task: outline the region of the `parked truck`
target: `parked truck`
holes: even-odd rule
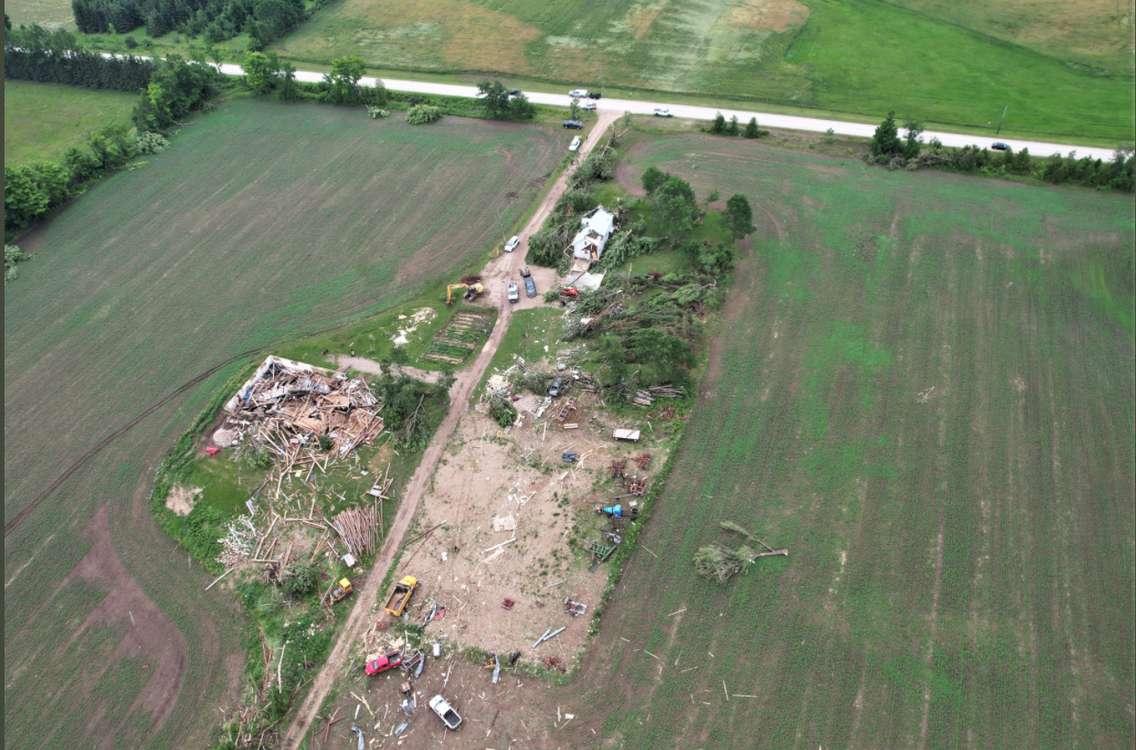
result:
[[[438,694],[431,698],[429,702],[429,706],[434,713],[438,716],[448,729],[452,731],[458,729],[463,719],[442,695]]]
[[[384,607],[385,611],[393,617],[401,617],[405,611],[418,584],[416,578],[408,575],[403,577],[395,586]]]

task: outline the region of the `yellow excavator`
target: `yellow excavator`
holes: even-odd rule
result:
[[[467,301],[472,301],[484,294],[485,290],[484,285],[478,282],[472,283],[458,283],[448,285],[446,291],[446,304],[450,306],[453,302],[453,294],[455,291],[464,290],[463,298]]]

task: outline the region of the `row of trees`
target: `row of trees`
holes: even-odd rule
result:
[[[135,91],[143,90],[149,81],[155,65],[151,61],[130,57],[105,58],[96,53],[83,49],[74,34],[63,30],[50,31],[37,25],[20,27],[10,31],[5,48],[5,76],[10,79],[74,85],[90,88]]]
[[[82,190],[87,183],[107,173],[119,169],[135,157],[163,150],[167,142],[162,134],[189,113],[202,107],[219,90],[220,74],[208,65],[184,61],[175,57],[156,63],[133,111],[133,129],[125,124],[105,128],[92,134],[84,145],[70,148],[59,161],[5,167],[5,228],[8,233],[20,230]]]
[[[72,0],[72,9],[77,27],[84,33],[124,32],[144,25],[148,34],[155,37],[176,30],[195,36],[203,35],[207,41],[215,43],[248,32],[253,49],[261,49],[294,28],[306,18],[304,0]]]
[[[1132,192],[1136,186],[1136,157],[1132,152],[1118,151],[1110,162],[1091,157],[1077,158],[1073,151],[1067,156],[1055,154],[1043,159],[1032,158],[1027,149],[1016,152],[1009,148],[995,152],[973,145],[958,149],[947,149],[935,138],[925,145],[921,140],[923,129],[920,123],[911,120],[904,124],[905,135],[900,138],[894,112],[890,112],[875,131],[869,147],[868,161],[896,169],[936,168],[965,173],[976,173],[994,176],[1025,176],[1055,184],[1073,184],[1096,188]]]
[[[284,101],[292,101],[303,98],[339,105],[365,105],[369,107],[377,107],[388,102],[388,93],[378,80],[375,86],[363,86],[360,82],[365,71],[364,61],[357,57],[346,57],[333,59],[331,68],[321,83],[302,85],[295,80],[295,68],[289,63],[281,62],[275,53],[248,52],[243,61],[246,86],[257,95],[274,95]]]
[[[156,133],[139,133],[125,125],[106,127],[92,134],[85,144],[67,149],[61,161],[5,167],[5,228],[9,233],[23,229],[55,207],[82,190],[84,185],[105,173],[115,171],[137,156],[161,151],[166,146],[166,138]]]
[[[732,115],[728,122],[722,113],[718,112],[708,131],[718,135],[737,136],[741,135],[746,138],[755,139],[768,134],[768,131],[760,129],[754,116],[744,127],[740,127],[737,117]]]

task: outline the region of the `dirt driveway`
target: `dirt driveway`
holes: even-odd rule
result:
[[[354,645],[371,625],[374,609],[379,606],[380,587],[409,528],[445,448],[455,431],[462,415],[467,411],[472,390],[481,379],[503,338],[511,318],[512,309],[502,295],[490,298],[500,310],[491,334],[471,366],[457,373],[450,393],[451,406],[435,433],[407,487],[387,537],[363,585],[359,587],[355,603],[323,667],[315,679],[287,732],[283,743],[286,748],[298,748],[330,690],[348,662]],[[529,237],[540,228],[567,187],[571,174],[591,151],[607,129],[619,117],[614,111],[601,114],[581,147],[575,162],[560,175],[521,233],[521,245],[516,252],[499,256],[488,264],[482,274],[488,286],[503,289],[505,279],[515,274],[527,256]]]

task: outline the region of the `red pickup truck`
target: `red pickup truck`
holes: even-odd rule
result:
[[[368,657],[365,664],[365,674],[368,676],[373,676],[398,667],[403,663],[400,651],[393,651],[383,655],[375,654]]]

